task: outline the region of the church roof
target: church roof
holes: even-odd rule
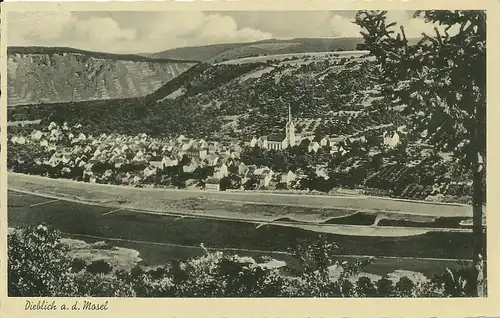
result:
[[[281,142],[286,138],[286,136],[282,134],[271,134],[273,135],[268,135],[267,138],[268,141]]]

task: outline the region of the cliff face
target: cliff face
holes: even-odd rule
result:
[[[39,53],[8,53],[8,106],[12,106],[24,104],[55,103],[136,97],[147,95],[196,64],[195,62],[171,61],[163,61],[123,59],[111,57],[101,57],[83,53],[60,52],[47,54]]]

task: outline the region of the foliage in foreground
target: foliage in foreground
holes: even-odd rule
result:
[[[486,292],[485,284],[487,271],[484,265],[486,258],[486,244],[484,240],[483,217],[483,206],[486,202],[486,43],[486,15],[485,11],[465,10],[436,10],[416,11],[414,17],[424,18],[425,22],[441,26],[444,32],[435,27],[433,34],[422,33],[422,37],[417,44],[411,45],[406,36],[404,27],[400,26],[400,33],[393,29],[397,23],[387,21],[387,11],[360,10],[356,16],[355,23],[361,27],[364,41],[360,48],[369,50],[376,59],[379,71],[376,75],[385,97],[392,101],[386,105],[403,106],[403,112],[408,118],[409,131],[415,134],[425,134],[424,139],[440,151],[451,152],[472,174],[473,239],[473,255],[476,271],[477,296],[483,296]]]
[[[375,281],[363,276],[355,280],[351,279],[370,261],[364,260],[352,263],[336,263],[331,260],[331,256],[336,247],[320,239],[316,243],[302,242],[292,251],[300,266],[294,274],[284,274],[282,270],[267,268],[252,258],[215,252],[183,262],[174,261],[154,269],[137,266],[129,271],[112,271],[106,262],[98,261],[87,265],[82,260],[69,258],[68,247],[61,242],[61,236],[59,232],[44,225],[14,231],[8,238],[8,292],[11,297],[53,296],[58,297],[83,296],[104,297],[450,297],[471,296],[471,290],[468,283],[469,270],[435,278],[429,281],[415,282],[405,276],[395,283],[386,277]],[[336,268],[333,276],[331,268],[332,264]]]

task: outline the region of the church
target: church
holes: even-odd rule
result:
[[[300,136],[297,136],[295,132],[295,124],[293,120],[291,111],[291,107],[289,105],[288,110],[288,119],[287,123],[285,127],[285,134],[274,134],[263,137],[257,138],[253,138],[250,143],[251,147],[259,146],[259,147],[271,150],[280,150],[297,145],[300,141]]]

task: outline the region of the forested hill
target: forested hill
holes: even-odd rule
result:
[[[197,61],[180,61],[164,59],[153,59],[136,55],[121,55],[88,51],[59,47],[8,47],[7,72],[8,106],[27,105],[45,103],[61,103],[136,97],[143,96],[155,91],[164,84],[198,63]]]
[[[188,47],[177,48],[163,51],[158,53],[142,54],[147,57],[165,59],[189,59],[203,61],[216,61],[229,60],[246,57],[260,55],[282,54],[316,52],[349,51],[356,50],[358,44],[362,43],[362,38],[336,38],[332,39],[326,38],[298,38],[287,40],[282,40],[272,39],[254,42],[240,43],[230,43]]]

